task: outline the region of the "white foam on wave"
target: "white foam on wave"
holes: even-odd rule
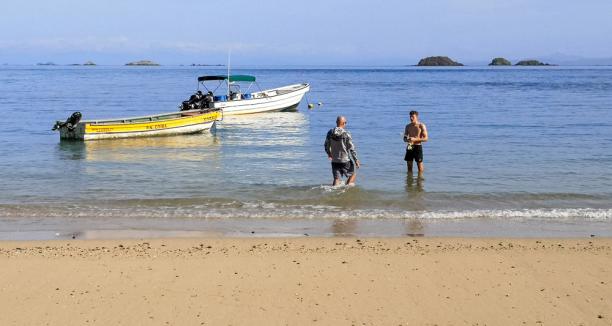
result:
[[[311,188],[311,190],[321,190],[325,193],[343,193],[347,190],[355,186],[353,185],[349,185],[341,184],[336,186],[328,185],[322,185],[316,186]]]
[[[612,219],[612,209],[576,208],[565,208],[561,209],[530,209],[512,210],[508,209],[502,210],[475,210],[453,211],[430,211],[417,213],[415,217],[426,219],[468,219],[481,218],[504,219],[533,219],[570,220],[574,219],[581,220],[608,220]]]
[[[236,218],[259,219],[275,218],[282,219],[402,219],[416,218],[427,220],[455,220],[476,219],[527,220],[583,221],[587,220],[598,221],[612,220],[612,208],[566,208],[508,209],[443,210],[416,211],[406,210],[378,209],[348,209],[324,205],[284,205],[262,201],[244,202],[237,207],[233,205],[223,206],[208,204],[153,207],[139,205],[133,206],[122,206],[72,205],[65,207],[33,206],[24,206],[12,207],[0,206],[0,217],[5,223],[20,218],[51,218],[55,217],[70,218],[104,218],[167,219],[197,219],[216,218],[229,219]]]

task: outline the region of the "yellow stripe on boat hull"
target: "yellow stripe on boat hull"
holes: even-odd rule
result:
[[[89,123],[85,123],[85,134],[114,133],[144,132],[182,127],[204,123],[218,120],[221,116],[220,112],[216,111],[196,116],[180,117],[173,119],[146,122],[132,123],[103,124]]]

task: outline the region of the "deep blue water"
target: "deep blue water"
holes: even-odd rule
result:
[[[310,101],[324,104],[308,111],[305,100],[297,113],[288,112],[224,118],[214,133],[173,137],[86,142],[59,142],[59,135],[50,130],[55,120],[64,120],[74,111],[81,111],[86,119],[144,115],[172,111],[195,90],[197,76],[225,71],[196,67],[20,67],[0,66],[0,224],[7,228],[16,221],[31,218],[45,218],[46,225],[62,217],[81,219],[157,217],[167,222],[208,218],[349,218],[490,219],[604,221],[612,220],[612,67],[479,68],[423,69],[414,67],[399,69],[348,68],[336,69],[234,69],[233,73],[255,75],[263,89],[301,82],[311,83]],[[363,166],[358,172],[357,187],[349,189],[330,189],[331,171],[322,146],[326,132],[339,114],[346,115]],[[426,171],[423,179],[406,175],[402,134],[410,110],[418,110],[422,121],[427,124],[430,141],[424,145]]]

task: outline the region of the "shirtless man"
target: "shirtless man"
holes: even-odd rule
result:
[[[408,172],[412,173],[413,169],[413,159],[417,164],[419,175],[424,171],[423,160],[423,154],[422,143],[428,141],[428,135],[426,127],[424,123],[419,122],[417,111],[410,111],[410,123],[406,125],[404,135],[404,140],[407,144],[406,154],[404,159],[407,163]]]

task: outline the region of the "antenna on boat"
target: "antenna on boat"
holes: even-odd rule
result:
[[[230,69],[231,51],[231,47],[228,51],[228,55],[227,74],[227,96],[228,102],[230,99]]]

